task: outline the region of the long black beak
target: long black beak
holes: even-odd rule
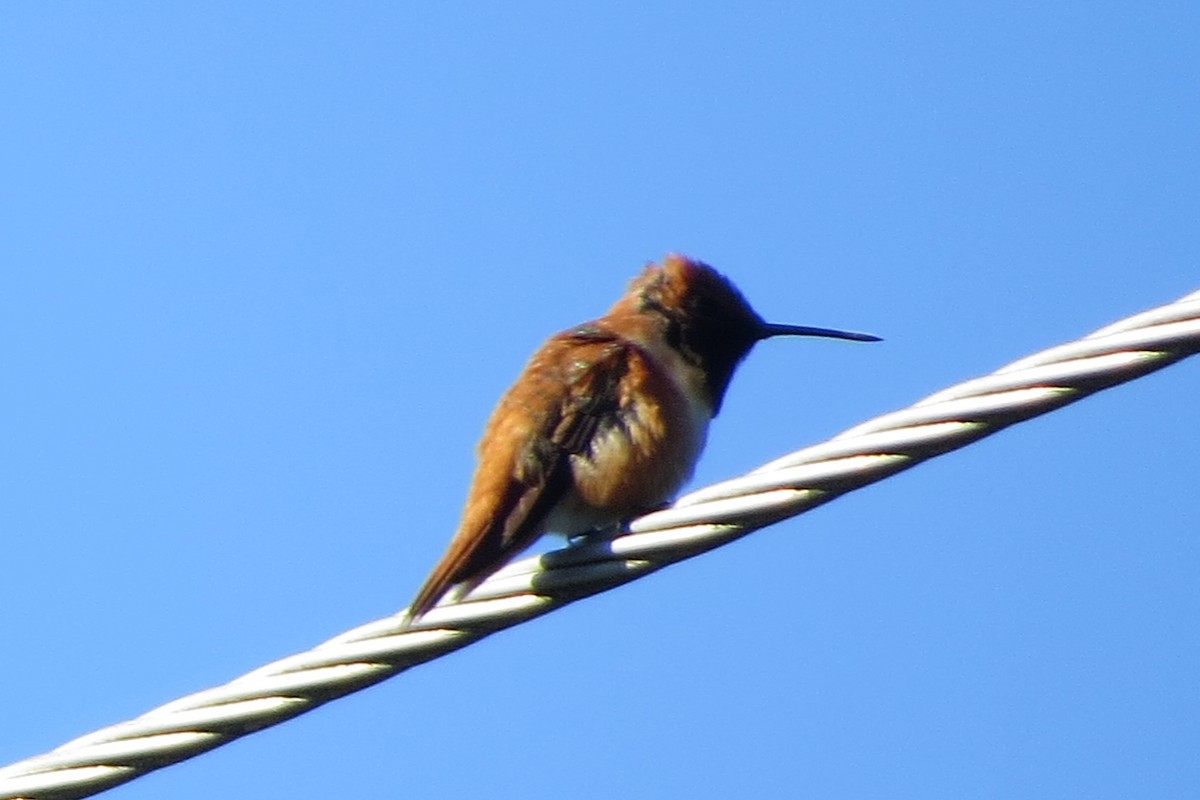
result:
[[[870,334],[815,327],[765,323],[760,338],[766,338],[786,335],[834,338],[857,341],[869,342],[882,341],[881,337]]]

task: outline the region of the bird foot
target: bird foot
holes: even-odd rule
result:
[[[593,529],[566,537],[569,546],[576,546],[594,542],[603,542],[610,541],[623,533],[625,529],[625,521]]]
[[[669,507],[670,503],[664,502],[654,507],[645,509],[641,511],[610,525],[597,527],[584,532],[568,536],[567,543],[572,546],[578,545],[589,542],[603,542],[610,541],[628,532],[629,524],[634,520],[649,513]]]

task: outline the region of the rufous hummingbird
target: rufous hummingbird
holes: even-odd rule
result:
[[[478,448],[478,463],[459,528],[409,608],[411,621],[431,610],[452,587],[461,584],[461,597],[549,531],[574,537],[611,526],[666,503],[690,476],[704,445],[709,422],[717,414],[735,368],[759,340],[782,335],[816,336],[875,342],[880,337],[831,329],[766,323],[728,279],[706,264],[671,254],[661,264],[647,266],[605,316],[552,336],[536,353],[493,412]]]

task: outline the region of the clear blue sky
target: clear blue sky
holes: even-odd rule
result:
[[[726,477],[1009,361],[1200,287],[1200,11],[1194,3],[828,4],[696,4],[21,3],[0,10],[2,388],[0,762],[5,764],[229,678],[405,606],[456,524],[480,430],[492,404],[547,334],[602,313],[644,262],[679,249],[731,274],[768,319],[875,331],[884,345],[780,339],[759,347],[736,379],[693,485]],[[111,798],[316,797],[725,798],[1195,797],[1200,789],[1198,363],[1186,362],[950,455],[713,553],[520,628],[301,718],[113,791]]]

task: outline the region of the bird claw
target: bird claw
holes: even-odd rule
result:
[[[594,528],[584,532],[567,536],[567,545],[576,546],[591,542],[608,542],[629,532],[629,526],[632,521],[646,514],[670,507],[670,502],[664,502],[654,507],[647,509],[610,525]]]
[[[627,520],[612,525],[604,526],[568,536],[567,541],[568,545],[573,547],[595,542],[605,542],[610,541],[625,532]]]

